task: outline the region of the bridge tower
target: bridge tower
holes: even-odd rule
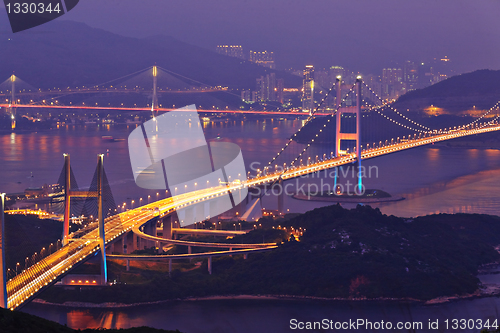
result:
[[[15,104],[16,106],[15,91],[15,84],[16,76],[13,74],[10,79],[11,81],[11,104],[10,108],[11,118],[11,129],[15,129],[16,125],[16,109]]]
[[[69,231],[70,209],[70,198],[71,190],[70,192],[71,184],[71,176],[70,155],[68,154],[63,154],[64,158],[65,181],[64,196],[65,200],[63,225],[62,244],[63,246],[67,245],[69,241]]]
[[[159,103],[158,105],[157,90],[157,65],[153,66],[153,93],[151,110],[153,114],[153,117],[156,118],[158,111]]]
[[[105,239],[104,219],[103,198],[104,176],[103,160],[104,154],[98,154],[97,169],[97,191],[87,191],[71,190],[71,175],[70,154],[64,154],[64,158],[65,190],[64,188],[65,203],[63,229],[62,242],[63,246],[67,245],[70,241],[69,230],[69,226],[71,207],[71,197],[78,197],[84,198],[93,197],[97,197],[98,207],[98,234],[101,251],[101,284],[105,284],[107,281],[107,269],[106,262]]]
[[[357,156],[358,168],[358,182],[357,187],[358,193],[362,193],[362,183],[361,160],[361,88],[362,80],[361,75],[357,77],[355,85],[356,99],[356,106],[346,107],[341,107],[342,95],[342,77],[337,75],[336,84],[336,89],[337,93],[336,102],[337,109],[336,120],[336,131],[335,154],[336,157],[346,154],[346,151],[341,150],[341,142],[345,140],[351,140],[355,141],[355,151]],[[356,133],[343,133],[341,128],[342,118],[343,114],[356,114]],[[336,173],[334,184],[334,191],[336,191],[337,183],[337,175]]]
[[[104,222],[103,199],[103,179],[104,173],[103,160],[104,154],[98,155],[97,178],[97,187],[98,209],[98,235],[100,244],[101,252],[101,285],[107,284],[107,273],[106,256],[105,231]]]
[[[8,306],[7,299],[7,291],[6,287],[7,281],[6,271],[5,254],[5,218],[4,214],[5,204],[5,192],[0,195],[0,245],[0,301],[0,307],[5,308]]]

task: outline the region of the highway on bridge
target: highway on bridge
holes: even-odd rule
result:
[[[253,187],[277,181],[291,179],[302,175],[336,167],[354,162],[357,158],[355,152],[347,155],[324,160],[313,164],[302,166],[295,166],[283,172],[275,172],[271,174],[263,173],[257,177],[238,184],[233,183],[187,193],[174,198],[168,198],[115,215],[106,219],[105,224],[106,243],[111,242],[121,235],[132,230],[146,238],[151,237],[140,232],[139,227],[157,216],[163,217],[171,213],[176,209],[190,205],[219,196],[224,195],[229,191],[245,187]],[[95,254],[99,249],[98,230],[94,229],[82,237],[73,240],[68,244],[27,269],[8,281],[7,285],[8,297],[8,305],[9,309],[15,309],[34,296],[45,287],[54,283],[63,275],[80,262]],[[479,128],[454,130],[424,138],[391,144],[383,147],[369,149],[362,152],[362,159],[367,159],[399,151],[455,138],[500,130],[500,125],[494,124],[490,124]],[[253,246],[247,244],[247,248]],[[234,243],[231,247],[236,247]],[[223,245],[227,248],[228,244]]]

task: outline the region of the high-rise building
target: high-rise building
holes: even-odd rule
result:
[[[277,101],[277,87],[276,82],[277,82],[275,73],[271,73],[265,76],[262,76],[256,79],[256,90],[258,93],[260,101]]]
[[[276,84],[276,101],[283,105],[284,102],[284,79],[277,79]]]
[[[241,45],[217,45],[216,50],[217,53],[224,55],[238,58],[243,59],[245,59],[244,53]]]
[[[424,88],[433,84],[435,73],[434,74],[434,69],[431,64],[427,63],[421,63],[418,67],[418,88]]]
[[[262,66],[274,69],[276,68],[274,59],[274,55],[273,52],[264,51],[260,52],[254,51],[250,51],[249,60],[250,61]]]
[[[403,83],[404,81],[406,87],[406,91],[409,91],[414,90],[418,88],[418,67],[415,63],[410,61],[406,61],[403,68]]]
[[[405,92],[403,81],[403,70],[400,68],[384,68],[382,76],[382,93],[383,97],[388,98],[396,98]]]
[[[259,102],[260,100],[259,96],[259,92],[257,91],[252,91],[251,101],[254,102]]]
[[[314,65],[307,65],[303,71],[303,75],[302,98],[302,110],[312,112],[314,108]]]
[[[241,97],[242,101],[248,103],[252,102],[251,95],[251,90],[242,90],[241,93]]]

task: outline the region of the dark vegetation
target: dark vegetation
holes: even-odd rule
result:
[[[62,231],[62,222],[48,219],[40,219],[36,216],[14,215],[6,215],[5,218],[6,266],[10,271],[7,276],[11,277],[15,274],[17,262],[19,264],[17,268],[19,272],[36,262],[41,258],[56,251],[58,246],[57,241],[61,237]]]
[[[198,268],[188,269],[189,263],[178,264],[169,278],[164,265],[160,271],[153,265],[149,267],[132,267],[127,273],[122,264],[114,263],[110,265],[111,279],[116,279],[118,284],[102,289],[97,293],[83,289],[64,290],[56,286],[50,288],[40,296],[50,302],[76,301],[136,303],[197,296],[253,294],[293,295],[323,297],[409,298],[425,300],[441,296],[462,295],[476,291],[480,282],[475,276],[480,265],[500,260],[500,256],[492,247],[500,243],[500,217],[474,214],[436,215],[407,219],[384,215],[368,206],[359,206],[351,211],[336,205],[314,210],[288,220],[275,220],[276,226],[306,230],[298,243],[292,236],[275,250],[266,253],[250,255],[246,260],[239,256],[217,258],[213,260],[213,274],[208,276],[206,259]],[[245,236],[260,238],[255,230]]]
[[[117,329],[110,330],[98,329],[74,330],[54,322],[32,315],[17,311],[11,311],[0,308],[0,332],[5,333],[18,333],[22,332],[37,333],[44,333],[48,332],[55,333],[87,332],[126,333],[180,333],[178,330],[174,331],[170,331],[145,327],[116,330]]]
[[[474,105],[478,109],[488,109],[494,105],[500,98],[500,71],[496,70],[479,70],[473,72],[451,77],[434,85],[421,89],[409,92],[398,99],[394,105],[397,109],[402,110],[421,111],[425,108],[431,105],[441,108],[452,113],[457,113],[461,111],[473,109]]]

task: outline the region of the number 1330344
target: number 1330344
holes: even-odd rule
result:
[[[28,2],[22,3],[6,3],[7,14],[43,14],[60,13],[62,10],[59,2],[54,3],[48,3],[48,4],[40,2],[39,3],[33,2],[28,3]]]

